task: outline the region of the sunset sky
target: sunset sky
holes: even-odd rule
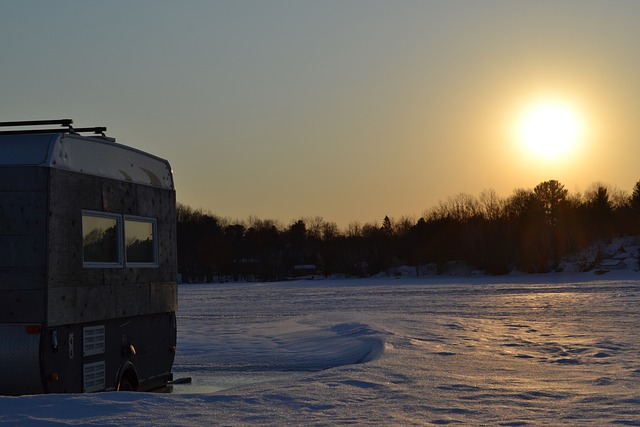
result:
[[[3,1],[0,7],[1,84],[0,121],[73,118],[78,126],[107,126],[109,135],[124,143],[168,159],[174,169],[178,201],[232,219],[246,219],[251,215],[287,224],[299,218],[320,216],[343,227],[354,221],[379,223],[385,217],[419,216],[440,201],[461,192],[476,195],[489,188],[506,197],[516,188],[531,188],[544,180],[557,179],[571,192],[585,191],[595,180],[629,192],[640,178],[640,1],[390,1],[382,0],[262,1],[43,1]],[[573,142],[555,155],[536,135],[525,144],[524,115],[542,105],[548,111],[562,110],[573,119]],[[564,132],[554,128],[545,138]]]

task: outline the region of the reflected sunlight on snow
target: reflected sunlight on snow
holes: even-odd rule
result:
[[[90,395],[0,397],[0,422],[18,425],[120,425],[170,424],[191,426],[216,424],[297,425],[333,425],[351,423],[359,425],[437,425],[450,424],[518,426],[539,425],[640,425],[640,345],[636,337],[640,322],[640,284],[637,272],[629,271],[597,276],[592,273],[489,277],[450,277],[444,276],[303,281],[268,283],[181,285],[177,358],[175,366],[176,377],[191,376],[194,383],[174,386],[174,394],[103,393]]]

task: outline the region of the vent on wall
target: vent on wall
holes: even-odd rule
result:
[[[84,327],[83,330],[83,356],[90,356],[99,354],[103,354],[105,350],[105,328],[103,324],[98,326]]]
[[[83,364],[83,384],[84,392],[91,392],[100,391],[105,388],[105,364],[104,360],[99,362]]]

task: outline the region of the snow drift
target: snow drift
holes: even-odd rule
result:
[[[393,278],[254,284],[192,285],[180,287],[179,333],[176,372],[194,377],[194,384],[174,386],[180,394],[115,393],[0,397],[0,422],[9,425],[169,425],[192,426],[227,425],[495,425],[509,426],[564,425],[571,426],[640,425],[640,345],[636,337],[640,321],[640,275],[633,271],[613,271],[601,276],[590,273],[554,274],[538,276]],[[201,381],[219,381],[221,374],[230,382],[216,392],[202,392]],[[250,381],[232,379],[250,375]]]

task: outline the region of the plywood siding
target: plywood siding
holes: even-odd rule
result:
[[[0,172],[0,290],[43,289],[45,281],[46,249],[47,191],[47,170],[43,168],[31,167],[1,167]]]
[[[38,323],[44,321],[45,291],[47,196],[47,169],[35,167],[0,167],[0,323]]]
[[[49,298],[48,321],[50,325],[59,325],[175,310],[177,303],[176,286],[177,269],[175,248],[176,244],[175,195],[173,191],[143,185],[52,169],[50,186],[52,197],[49,204],[49,269],[48,276]],[[84,268],[82,260],[82,210],[90,210],[157,218],[159,248],[159,268]]]
[[[44,320],[44,289],[31,289],[27,290],[0,290],[0,323],[42,323]]]

